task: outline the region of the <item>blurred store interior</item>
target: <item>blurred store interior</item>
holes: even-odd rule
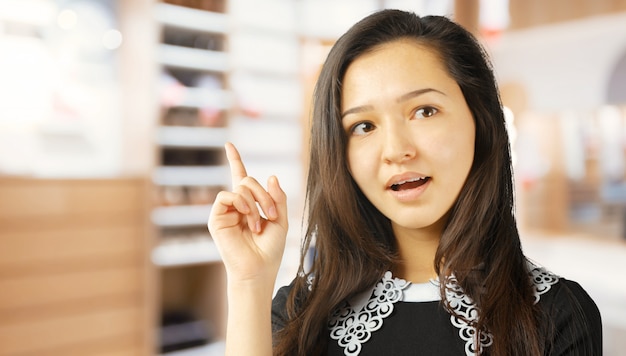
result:
[[[331,44],[355,21],[380,8],[397,8],[452,17],[479,36],[491,56],[510,123],[516,181],[517,216],[526,254],[556,273],[579,282],[596,301],[603,315],[606,356],[626,355],[626,177],[626,0],[86,0],[0,0],[0,331],[0,355],[222,355],[226,310],[224,270],[205,226],[213,198],[230,183],[222,145],[229,140],[239,147],[250,174],[262,181],[277,174],[288,195],[291,222],[286,252],[276,287],[289,283],[297,270],[303,200],[310,97],[320,67]]]

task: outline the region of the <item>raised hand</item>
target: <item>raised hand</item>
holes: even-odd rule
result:
[[[253,178],[248,176],[245,167],[237,150],[232,144],[228,143],[224,146],[230,167],[232,180],[232,191],[223,191],[218,194],[213,205],[208,223],[208,227],[222,257],[227,272],[229,283],[248,282],[267,284],[274,283],[283,254],[288,226],[286,196],[279,184],[277,178],[273,176],[268,179],[267,190],[257,181]],[[259,207],[265,216],[259,213]]]

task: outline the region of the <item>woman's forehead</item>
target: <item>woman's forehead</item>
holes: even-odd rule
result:
[[[356,58],[347,69],[343,79],[342,106],[357,104],[361,100],[378,96],[385,96],[399,100],[408,93],[429,88],[442,92],[457,85],[456,81],[449,75],[444,65],[435,51],[414,41],[403,40],[386,43],[376,47],[375,51],[370,51]]]

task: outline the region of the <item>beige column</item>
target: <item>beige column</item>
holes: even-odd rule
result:
[[[479,30],[479,9],[480,7],[479,0],[455,0],[454,5],[454,20],[465,28],[471,32],[476,35]]]

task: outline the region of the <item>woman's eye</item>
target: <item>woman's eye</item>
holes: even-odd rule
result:
[[[424,107],[417,110],[414,115],[415,118],[420,119],[427,118],[432,116],[435,115],[438,111],[436,108],[432,107]]]
[[[374,129],[374,125],[370,123],[366,122],[362,122],[357,124],[352,127],[351,132],[354,135],[362,135],[366,134]]]

